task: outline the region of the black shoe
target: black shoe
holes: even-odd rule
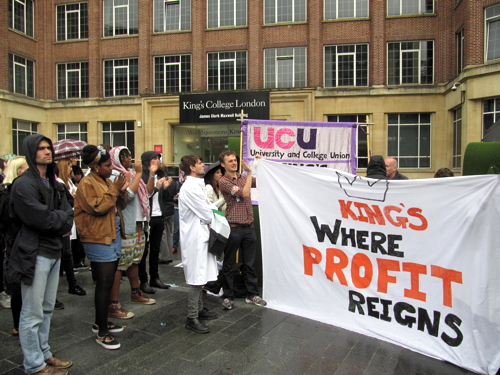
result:
[[[201,320],[214,320],[218,318],[217,314],[215,312],[211,311],[204,307],[199,313],[198,315],[198,319]]]
[[[197,318],[187,318],[185,325],[185,328],[189,329],[197,333],[202,333],[200,334],[208,333],[211,331],[210,330],[208,326],[207,326]]]
[[[165,284],[158,278],[157,278],[150,281],[150,286],[162,289],[169,289],[170,287],[170,285]]]
[[[167,265],[173,262],[171,261],[173,260],[167,260],[163,261],[159,261],[158,263],[163,265]]]
[[[69,287],[68,293],[82,296],[85,295],[86,295],[86,291],[84,289],[77,285],[74,285],[76,286]]]
[[[80,263],[74,264],[74,269],[86,268],[88,266],[86,265],[82,262]]]
[[[140,288],[144,293],[151,294],[155,294],[156,291],[152,288],[151,288],[147,282],[143,282],[140,284]]]
[[[54,308],[56,310],[61,310],[65,308],[64,304],[56,299],[55,305]]]

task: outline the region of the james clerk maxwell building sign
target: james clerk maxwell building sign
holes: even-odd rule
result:
[[[253,91],[251,92],[239,92],[221,93],[217,92],[206,94],[184,94],[180,95],[180,123],[209,123],[236,122],[241,116],[241,110],[244,110],[244,118],[259,119],[269,119],[269,91]]]

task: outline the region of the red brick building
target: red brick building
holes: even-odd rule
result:
[[[162,144],[165,162],[178,162],[181,155],[194,150],[212,162],[238,126],[238,122],[182,122],[180,96],[201,93],[217,96],[229,92],[236,96],[268,93],[269,118],[303,121],[352,121],[372,123],[369,134],[372,153],[398,158],[401,172],[412,177],[431,177],[439,167],[449,167],[460,173],[463,153],[468,143],[481,140],[483,134],[500,116],[500,1],[496,0],[256,0],[107,0],[72,2],[57,0],[1,0],[0,8],[0,126],[5,136],[0,153],[21,153],[20,142],[25,135],[38,131],[54,139],[77,137],[92,143],[128,144],[137,154]],[[360,131],[358,149],[360,169],[366,165],[366,136]]]

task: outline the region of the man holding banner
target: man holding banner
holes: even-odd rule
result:
[[[224,259],[222,271],[224,299],[221,308],[227,310],[232,309],[234,303],[233,278],[233,270],[236,260],[236,253],[239,247],[242,264],[241,269],[247,292],[246,303],[251,303],[257,306],[263,306],[267,304],[259,295],[257,275],[253,267],[256,250],[256,235],[253,223],[253,212],[250,192],[256,181],[251,175],[252,170],[242,161],[242,165],[247,175],[238,174],[238,162],[234,151],[227,150],[220,154],[219,159],[221,166],[225,168],[226,174],[219,180],[219,187],[227,203],[226,216],[231,228],[230,234],[224,252]]]

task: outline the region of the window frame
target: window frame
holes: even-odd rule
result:
[[[131,120],[127,120],[123,121],[111,121],[101,122],[101,138],[103,144],[108,144],[112,147],[121,146],[127,147],[130,151],[133,156],[135,153],[135,121]],[[118,140],[114,142],[114,138],[121,135],[123,136],[124,141]],[[109,126],[109,130],[105,130],[105,126]],[[119,129],[123,126],[123,129]]]
[[[8,27],[19,32],[24,34],[30,37],[34,37],[34,0],[8,0]],[[19,16],[18,14],[16,17],[16,4],[20,4],[24,7],[23,14]],[[16,18],[22,18],[23,22],[22,21],[23,26],[22,29],[16,27]]]
[[[287,47],[283,48],[276,48],[264,49],[264,88],[282,88],[303,87],[307,87],[307,47]],[[281,71],[279,61],[282,60],[293,60],[292,67],[293,85],[289,86],[281,83],[279,78],[284,76],[286,72]],[[271,60],[272,57],[275,63],[268,69],[267,59]],[[274,81],[271,86],[268,77],[272,75],[274,77]],[[303,56],[300,56],[296,53],[300,50],[303,50]],[[274,51],[274,57],[267,55],[272,51]],[[286,50],[292,50],[293,52],[291,56]],[[297,78],[297,74],[303,75],[303,78]],[[302,62],[297,60],[303,59],[303,67],[301,67]],[[283,55],[277,55],[280,50]],[[281,65],[281,67],[286,69],[286,66]],[[273,72],[267,70],[275,70]]]
[[[325,45],[323,50],[324,54],[324,87],[365,87],[369,86],[369,47],[368,43],[359,43],[356,44]],[[338,61],[340,56],[348,56],[351,55],[354,57],[353,63],[353,85],[339,85],[339,73],[340,69],[338,69],[339,65]],[[365,80],[364,84],[357,84],[358,78],[357,74],[358,72],[358,64],[363,64],[364,62],[366,66],[363,70],[365,76],[358,79],[361,80]],[[357,55],[358,53],[357,48],[366,47],[366,52],[360,51],[358,52],[366,54],[366,61],[358,61]],[[331,57],[328,56],[328,49],[332,49],[335,48],[335,62],[331,61]],[[354,52],[338,52],[339,47],[341,48],[350,47],[354,47]],[[330,79],[330,83],[326,81]],[[332,76],[332,78],[328,77]]]
[[[387,0],[387,16],[396,16],[417,15],[434,14],[435,8],[434,0]],[[417,2],[418,12],[412,12],[404,13],[404,6],[408,7],[408,3]],[[399,5],[394,4],[393,8],[398,7],[398,13],[390,14],[391,7],[391,3],[395,3],[399,1]],[[432,2],[431,10],[429,11],[426,10],[428,6],[428,2]]]
[[[104,81],[103,83],[104,97],[135,96],[139,95],[138,83],[139,81],[139,73],[138,58],[121,58],[119,59],[108,59],[103,61],[103,67]],[[116,87],[120,82],[117,78],[118,74],[117,73],[117,69],[126,69],[126,80],[127,86],[126,88],[127,94],[117,94],[117,91],[124,89]],[[112,80],[107,76],[109,69],[112,69]],[[124,64],[118,65],[123,61],[128,61],[128,64],[124,65]],[[113,66],[108,66],[106,65],[112,61]],[[130,62],[135,62],[137,63],[131,66]],[[112,95],[106,94],[112,90]]]
[[[8,54],[9,66],[9,91],[15,93],[26,96],[34,98],[35,96],[35,62],[27,58],[11,53]],[[17,78],[19,74],[16,68],[19,67],[24,67],[24,83],[20,82],[18,86],[17,82]],[[24,64],[19,61],[15,60],[25,60]],[[22,87],[22,92],[17,91]]]
[[[89,98],[89,62],[73,62],[71,63],[60,63],[56,64],[56,78],[57,96],[58,100],[73,99]],[[74,72],[79,71],[78,96],[68,96],[70,86],[67,82],[70,80],[68,76],[68,72]],[[62,84],[60,74],[62,73],[60,68],[64,66],[65,67],[64,74],[64,84]],[[69,65],[74,65],[79,64],[79,68],[68,68]],[[65,87],[64,97],[62,97],[61,87]],[[81,65],[85,64],[85,66]]]
[[[34,134],[38,134],[38,123],[29,121],[16,119],[12,119],[12,147],[13,153],[19,156],[26,156],[22,146],[24,138],[30,135]],[[31,129],[23,129],[19,127],[20,122],[26,125]],[[21,135],[21,139],[19,132],[23,132],[28,134]]]
[[[75,40],[88,39],[88,2],[78,2],[80,3],[60,4],[56,6],[56,41],[62,41]],[[77,22],[77,26],[78,34],[76,38],[70,37],[68,30],[68,13],[78,13]],[[74,6],[78,5],[79,9],[67,9]],[[60,17],[63,13],[64,17],[61,21]],[[64,34],[62,38],[59,37]]]
[[[104,37],[121,37],[133,35],[138,35],[138,0],[120,0],[128,3],[124,5],[119,4],[115,6],[115,1],[121,1],[119,0],[103,0],[103,33]],[[121,29],[122,30],[127,30],[127,33],[117,33],[117,30],[120,30],[117,26],[118,21],[117,18],[117,9],[121,8],[126,8],[126,27]],[[107,18],[109,18],[111,22],[111,28],[107,28],[108,22]],[[111,14],[109,14],[111,9]]]
[[[463,70],[465,66],[464,63],[465,59],[464,46],[465,48],[464,39],[465,41],[464,27],[461,28],[461,29],[457,31],[456,35],[457,57],[457,74],[460,74]]]
[[[403,41],[387,42],[387,86],[400,85],[420,85],[427,84],[431,85],[434,84],[434,69],[435,55],[434,40],[418,40],[414,41]],[[404,62],[410,60],[404,57],[405,54],[410,55],[408,54],[418,53],[418,57],[411,59],[415,62],[418,69],[418,82],[402,82],[405,78],[404,72],[412,68],[411,67],[405,70]],[[426,43],[427,49],[426,53],[429,53],[429,44],[431,47],[431,74],[424,74],[424,70],[422,66],[423,43]],[[396,53],[391,49],[391,45],[399,45],[397,53],[398,53],[397,63],[391,64],[391,54]],[[418,43],[420,48],[409,48],[403,49],[402,44],[412,44],[414,43]],[[398,76],[394,75],[394,77],[391,76],[391,67],[395,73],[398,72]],[[430,82],[422,82],[422,80],[430,80]]]
[[[153,60],[154,82],[154,91],[156,94],[180,92],[190,92],[192,89],[192,56],[189,54],[183,54],[179,55],[170,55],[154,56]],[[170,90],[168,84],[168,74],[172,72],[167,72],[167,66],[179,66],[177,79],[179,90]],[[160,79],[158,69],[159,65],[163,68],[161,72],[163,79]],[[166,59],[173,59],[177,57],[179,61],[175,62],[175,61],[166,62]],[[183,70],[183,64],[189,65],[189,70]],[[158,82],[163,82],[162,87],[158,87]],[[189,84],[183,84],[183,81],[189,81]],[[163,59],[163,61],[157,63],[158,59]]]
[[[248,22],[248,13],[247,6],[248,8],[247,0],[230,0],[233,2],[232,13],[228,18],[228,22],[224,22],[225,24],[221,25],[221,15],[222,11],[220,2],[224,0],[207,0],[206,23],[208,29],[211,29],[225,27],[240,27],[247,26]],[[217,15],[217,20],[211,20],[211,15],[213,14]],[[238,12],[243,12],[243,16],[238,18]],[[215,11],[211,12],[211,7],[216,7]]]
[[[335,20],[349,18],[368,18],[370,13],[368,12],[370,11],[369,0],[344,0],[343,1],[353,5],[353,15],[345,16],[339,16],[339,2],[343,0],[325,0],[324,0],[323,17],[324,20]],[[359,10],[364,4],[366,2],[366,8],[362,15],[358,15]],[[334,11],[330,10],[335,7]]]
[[[154,0],[153,9],[154,15],[153,22],[154,33],[180,31],[187,31],[191,29],[191,0]],[[168,9],[171,5],[171,8],[178,3],[179,6],[177,18],[177,27],[169,28],[168,15]]]
[[[234,51],[207,52],[207,90],[210,91],[239,90],[247,89],[248,85],[248,55],[246,50],[238,50]],[[232,62],[232,66],[228,68],[233,70],[232,78],[233,77],[232,83],[227,83],[221,82],[221,79],[225,77],[230,77],[230,75],[224,75],[223,69],[228,69],[221,65],[230,63],[228,62]],[[217,68],[211,67],[212,61],[217,62]],[[228,55],[234,53],[234,57],[220,57],[223,55]],[[244,73],[238,75],[238,70],[244,70]],[[216,60],[211,60],[211,56],[217,56]],[[237,79],[241,76],[244,77],[244,81]],[[211,72],[216,70],[216,75],[211,75]],[[227,87],[223,85],[232,85],[232,87]],[[216,79],[217,83],[211,82]]]
[[[482,137],[483,139],[486,133],[496,122],[500,120],[500,96],[496,96],[498,97],[485,98],[482,102]],[[486,108],[487,102],[492,102],[489,106],[493,109],[487,111]],[[492,121],[486,119],[491,116],[492,117]],[[489,123],[487,127],[486,123]]]
[[[291,4],[287,6],[291,8],[291,19],[287,20],[280,20],[279,17],[283,17],[285,13],[282,8],[279,7],[278,0],[264,0],[263,13],[264,24],[288,23],[307,22],[307,0],[286,0]],[[303,8],[304,10],[303,14],[299,13],[297,9]]]
[[[387,150],[388,158],[393,158],[397,160],[400,168],[415,169],[430,169],[432,165],[432,113],[428,112],[423,112],[421,113],[391,113],[387,114]],[[401,143],[405,141],[405,137],[400,134],[403,127],[418,126],[418,138],[416,141],[417,155],[401,155]],[[397,127],[397,133],[396,140],[397,150],[396,154],[391,152],[391,127]],[[401,120],[401,116],[411,116],[413,115],[418,116],[418,121],[415,123],[407,123]],[[427,128],[429,138],[427,142],[422,142],[422,135],[425,126]],[[417,159],[417,166],[407,165],[407,160],[404,159],[413,160]],[[391,116],[398,116],[398,123],[391,123]],[[429,149],[428,155],[421,154],[423,146]],[[424,122],[420,119],[424,116],[429,116],[429,122]],[[428,159],[428,165],[424,165],[423,160]]]
[[[456,169],[461,168],[462,164],[462,123],[463,119],[462,114],[462,106],[453,111],[453,128],[452,161],[452,168]]]
[[[490,39],[491,31],[491,25],[498,22],[500,29],[500,4],[493,5],[495,6],[488,7],[484,9],[485,25],[485,55],[484,57],[485,61],[490,61],[500,59],[500,42],[497,42],[498,48],[492,51],[492,55],[490,58],[490,47],[491,43]],[[494,12],[494,15],[488,16],[488,12]],[[500,34],[500,31],[497,32]]]
[[[370,115],[368,114],[341,114],[339,115],[327,115],[327,122],[355,122],[359,124],[359,128],[357,132],[356,147],[356,159],[357,169],[366,169],[368,165],[368,149],[367,136],[369,132],[368,129],[368,122]],[[366,149],[362,156],[360,156],[359,147],[360,143],[364,143],[366,145]],[[351,117],[355,116],[357,120],[353,121],[345,117]],[[364,115],[364,121],[358,121],[363,117]]]

